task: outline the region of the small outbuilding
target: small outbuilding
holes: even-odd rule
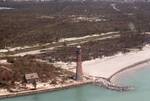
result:
[[[28,83],[33,83],[35,79],[36,83],[37,82],[39,78],[37,73],[32,73],[28,74],[25,74],[25,81]]]

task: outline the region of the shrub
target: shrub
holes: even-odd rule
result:
[[[7,59],[7,62],[10,63],[14,63],[13,59]]]

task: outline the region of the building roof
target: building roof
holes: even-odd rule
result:
[[[38,74],[36,73],[32,73],[28,74],[25,74],[25,76],[26,80],[33,79],[38,79]]]

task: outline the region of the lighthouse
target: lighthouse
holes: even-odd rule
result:
[[[76,81],[82,81],[83,79],[82,65],[81,52],[81,46],[78,45],[77,48],[77,61],[76,74]]]

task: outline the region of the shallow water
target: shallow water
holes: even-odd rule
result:
[[[64,90],[47,93],[34,95],[21,97],[5,99],[1,100],[0,101],[148,101],[148,99],[150,99],[149,93],[150,95],[150,65],[149,68],[144,68],[139,71],[139,72],[132,74],[126,74],[128,75],[127,77],[123,77],[121,81],[119,83],[125,84],[126,85],[135,86],[137,90],[133,91],[121,92],[113,91],[98,87],[90,85],[81,86],[81,87]]]

